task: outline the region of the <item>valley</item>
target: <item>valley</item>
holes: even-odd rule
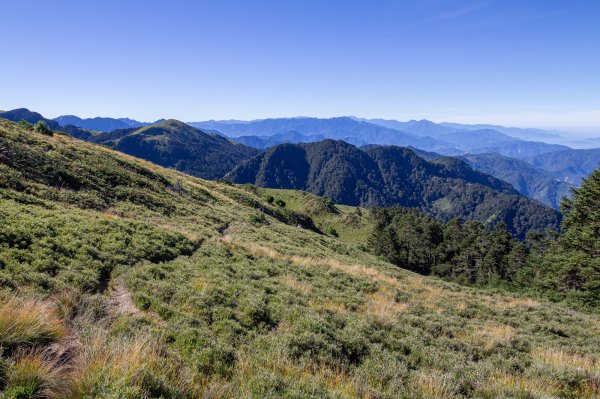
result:
[[[368,211],[341,206],[302,192],[251,188],[197,178],[56,132],[50,136],[27,130],[12,122],[0,121],[1,272],[3,310],[0,320],[6,396],[39,391],[52,397],[74,398],[99,392],[116,397],[390,397],[431,397],[557,395],[566,390],[586,398],[596,397],[600,323],[597,314],[521,294],[467,287],[419,275],[390,264],[366,249]]]

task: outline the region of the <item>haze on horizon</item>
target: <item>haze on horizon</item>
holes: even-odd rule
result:
[[[425,118],[437,122],[485,123],[566,131],[588,136],[600,136],[600,2],[592,1],[402,1],[304,1],[288,2],[266,1],[108,1],[98,2],[23,0],[2,5],[4,14],[26,18],[5,18],[0,28],[5,55],[0,66],[0,109],[26,107],[53,118],[60,115],[129,117],[148,122],[167,116],[186,121],[214,119],[255,119],[304,115],[318,117],[353,115],[361,117],[404,120]]]

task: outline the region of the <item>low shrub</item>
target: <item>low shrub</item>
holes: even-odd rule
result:
[[[277,199],[275,202],[276,205],[280,207],[284,207],[286,206],[286,202],[285,201],[281,199]]]
[[[53,134],[52,130],[49,128],[45,122],[40,120],[34,125],[33,129],[37,132],[45,135],[52,136]]]

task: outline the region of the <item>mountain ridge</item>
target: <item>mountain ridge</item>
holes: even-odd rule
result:
[[[362,150],[342,141],[327,140],[321,142],[301,144],[284,144],[274,147],[243,162],[225,177],[236,183],[248,183],[270,188],[298,189],[333,198],[336,202],[347,205],[378,206],[402,205],[416,208],[444,220],[459,217],[487,221],[492,225],[502,220],[508,225],[510,230],[517,235],[524,236],[527,229],[536,228],[542,230],[547,226],[558,226],[559,214],[555,211],[520,195],[510,184],[472,169],[463,161],[452,158],[444,158],[436,162],[429,162],[419,157],[411,149],[393,146],[376,146]],[[540,218],[533,222],[525,216],[525,207],[533,219]]]

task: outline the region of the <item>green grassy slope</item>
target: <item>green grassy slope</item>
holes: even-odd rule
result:
[[[503,294],[494,295],[420,276],[387,264],[349,242],[298,226],[301,216],[265,201],[263,192],[196,178],[60,134],[50,137],[21,129],[14,123],[0,121],[0,387],[5,398],[51,397],[166,398],[532,398],[536,397],[593,398],[599,395],[600,317],[556,305]],[[290,208],[304,210],[316,197],[303,198],[306,194],[267,191],[286,200]],[[336,223],[351,211],[339,206],[341,216],[314,216],[315,224]],[[361,228],[347,238],[360,241]]]
[[[329,209],[322,198],[307,192],[295,190],[275,189],[261,188],[252,186],[248,186],[251,190],[264,198],[271,196],[276,200],[281,198],[285,203],[285,207],[294,211],[310,216],[318,228],[323,232],[327,232],[328,228],[334,228],[340,239],[350,243],[365,244],[370,234],[373,227],[373,223],[369,218],[369,211],[365,208],[336,204]]]

